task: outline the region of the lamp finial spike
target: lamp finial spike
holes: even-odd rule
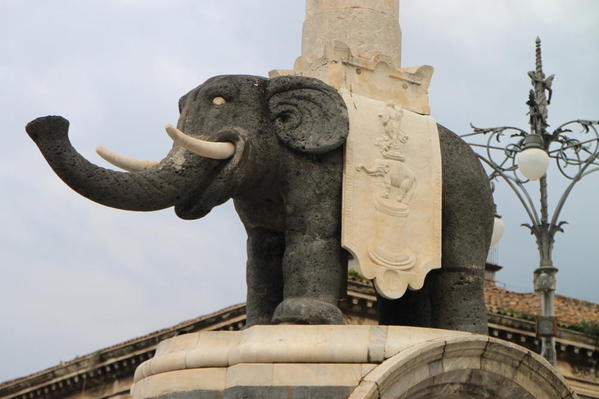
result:
[[[542,74],[542,57],[541,44],[541,40],[537,35],[536,42],[536,71],[538,74]]]

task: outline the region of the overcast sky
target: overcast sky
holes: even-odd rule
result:
[[[171,210],[152,213],[134,213],[105,208],[74,193],[55,176],[24,131],[25,124],[37,116],[60,114],[71,121],[70,137],[76,148],[95,163],[106,165],[93,151],[98,144],[137,158],[160,159],[172,145],[161,127],[178,119],[177,99],[211,76],[228,73],[266,75],[271,69],[290,69],[300,52],[301,27],[304,17],[304,0],[219,1],[215,0],[77,0],[47,1],[0,0],[0,115],[5,143],[1,148],[0,189],[0,318],[3,327],[0,331],[0,382],[23,375],[245,300],[245,234],[230,203],[217,208],[202,221],[180,221]],[[508,0],[498,1],[462,0],[404,0],[400,8],[403,37],[403,66],[427,64],[436,67],[430,91],[433,117],[457,133],[469,133],[469,122],[482,127],[513,125],[528,128],[525,103],[530,84],[526,73],[534,68],[534,40],[538,34],[543,40],[545,73],[555,73],[554,100],[548,112],[552,126],[575,118],[599,119],[599,0]],[[557,238],[554,257],[558,273],[558,293],[599,303],[597,245],[599,172],[580,182],[566,205],[562,218],[571,222]],[[503,270],[497,277],[510,290],[531,292],[533,272],[538,263],[534,239],[520,224],[528,221],[513,195],[500,185],[496,191],[496,202],[506,224],[506,235],[497,248]],[[552,207],[564,188],[557,174],[549,173]]]

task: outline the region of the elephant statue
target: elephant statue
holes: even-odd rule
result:
[[[247,233],[247,326],[258,324],[343,324],[343,315],[338,305],[346,290],[347,269],[346,254],[340,245],[343,148],[349,129],[347,110],[343,100],[336,90],[317,79],[297,76],[285,76],[269,79],[253,76],[234,75],[213,77],[181,98],[179,102],[180,117],[176,127],[166,126],[175,145],[161,162],[138,161],[98,148],[100,155],[129,172],[114,171],[91,164],[73,148],[68,139],[68,121],[58,115],[34,119],[25,128],[52,168],[62,180],[81,195],[104,205],[126,210],[151,211],[173,206],[178,217],[185,219],[199,219],[231,197]],[[439,127],[443,164],[443,268],[430,274],[423,292],[410,292],[397,302],[380,299],[381,322],[426,325],[480,332],[487,325],[482,291],[483,269],[492,230],[492,201],[487,179],[475,155],[465,143],[447,129]]]

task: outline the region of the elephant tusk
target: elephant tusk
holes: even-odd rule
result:
[[[99,146],[96,149],[97,154],[105,160],[115,166],[127,171],[134,172],[139,172],[150,169],[160,163],[155,161],[141,160],[117,154],[103,147]]]
[[[230,158],[235,152],[235,145],[230,142],[212,142],[199,139],[190,136],[182,132],[178,129],[169,124],[165,126],[165,128],[168,134],[175,143],[200,156],[208,158],[222,160]]]

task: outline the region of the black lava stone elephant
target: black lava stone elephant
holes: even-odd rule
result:
[[[58,176],[81,195],[104,205],[126,210],[151,211],[174,206],[176,214],[183,219],[199,219],[231,197],[247,232],[247,325],[282,323],[318,324],[342,324],[344,318],[337,304],[344,293],[347,274],[345,254],[340,245],[343,148],[349,129],[346,106],[336,90],[316,79],[294,76],[273,78],[235,75],[213,77],[181,98],[179,103],[180,117],[176,128],[166,127],[175,144],[168,155],[158,163],[144,163],[99,149],[100,155],[129,172],[117,172],[91,164],[72,147],[68,138],[68,120],[58,116],[41,117],[29,123],[26,130]],[[491,231],[492,207],[489,187],[482,168],[467,145],[446,129],[440,126],[443,166],[443,269],[430,274],[423,292],[409,293],[399,301],[380,300],[381,322],[412,324],[484,332],[486,317],[482,295],[483,267]]]

